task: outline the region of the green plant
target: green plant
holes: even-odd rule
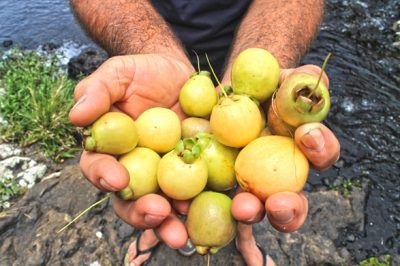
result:
[[[359,188],[361,187],[361,181],[360,179],[357,179],[353,180],[344,180],[342,184],[337,186],[332,187],[333,190],[337,191],[342,195],[345,197],[349,196],[351,191],[356,187]]]
[[[15,181],[13,177],[3,176],[5,177],[0,178],[0,210],[8,208],[10,204],[9,205],[9,200],[12,200],[23,192],[23,190]]]
[[[392,264],[390,255],[383,255],[385,256],[376,257],[372,257],[364,260],[359,263],[359,266],[391,266]]]
[[[73,92],[76,82],[68,78],[63,71],[59,58],[55,54],[41,53],[34,51],[27,51],[19,49],[14,49],[3,55],[0,59],[0,78],[3,84],[3,90],[0,94],[0,114],[6,122],[0,132],[3,139],[18,143],[23,146],[37,143],[46,156],[60,163],[65,158],[73,157],[78,147],[74,135],[76,129],[68,120],[68,113],[73,104]]]

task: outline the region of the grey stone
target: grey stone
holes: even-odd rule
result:
[[[20,172],[17,176],[17,180],[24,180],[26,183],[28,188],[30,188],[36,183],[36,179],[37,180],[44,176],[47,170],[47,166],[43,164],[40,164],[32,166],[24,171]]]
[[[14,178],[17,183],[22,187],[30,188],[39,180],[45,175],[47,170],[47,166],[42,163],[38,163],[34,160],[28,157],[12,156],[0,161],[0,177],[7,177]],[[14,153],[22,153],[14,150],[7,153],[10,155]]]
[[[22,150],[14,145],[7,143],[3,143],[1,144],[0,145],[0,160],[3,160],[10,157],[15,156],[20,156],[22,152]]]

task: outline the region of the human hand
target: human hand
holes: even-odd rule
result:
[[[247,192],[237,193],[233,200],[232,209],[233,216],[239,221],[250,224],[256,223],[262,220],[266,212],[270,224],[278,230],[284,232],[291,232],[300,228],[303,224],[306,218],[308,210],[308,201],[303,192],[298,193],[288,192],[277,193],[269,197],[264,204],[256,197],[252,194]],[[307,123],[297,128],[295,132],[294,139],[297,145],[302,151],[308,159],[313,167],[318,170],[323,170],[328,168],[338,160],[340,153],[340,144],[333,132],[321,123]],[[294,72],[304,72],[318,76],[321,70],[318,66],[312,65],[305,65],[295,69],[285,69],[281,70],[280,83],[289,75]],[[329,87],[329,80],[325,72],[322,77],[322,81]]]
[[[180,117],[184,116],[178,104],[179,91],[194,70],[192,66],[171,57],[163,55],[147,54],[149,55],[131,55],[114,57],[108,60],[93,73],[78,84],[74,95],[76,103],[70,112],[70,121],[77,126],[86,126],[91,124],[103,114],[109,111],[118,111],[126,113],[135,119],[144,111],[149,108],[158,106],[170,108],[176,112]],[[124,201],[117,197],[113,197],[113,207],[117,215],[126,222],[138,228],[157,228],[158,236],[168,245],[175,248],[182,246],[186,242],[187,234],[183,225],[176,216],[172,215],[171,206],[168,200],[161,195],[151,194],[142,197],[135,201]],[[83,174],[92,184],[102,191],[109,192],[118,191],[126,187],[129,181],[129,175],[126,169],[119,163],[115,157],[110,155],[84,151],[81,156],[80,165]]]

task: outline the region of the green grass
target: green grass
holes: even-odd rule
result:
[[[6,122],[0,130],[1,136],[4,140],[26,146],[37,143],[43,153],[57,162],[61,162],[66,158],[73,157],[78,148],[76,141],[73,136],[77,129],[68,121],[68,113],[73,104],[73,92],[76,82],[68,78],[66,73],[62,72],[59,58],[52,54],[40,54],[36,51],[27,51],[19,49],[13,49],[9,53],[1,55],[0,62],[0,79],[2,83],[3,90],[0,95],[0,115]]]
[[[391,266],[392,264],[390,255],[385,255],[378,258],[379,257],[372,257],[364,260],[360,262],[359,266]]]

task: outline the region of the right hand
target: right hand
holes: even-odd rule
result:
[[[296,193],[292,192],[280,192],[270,196],[265,203],[261,202],[256,196],[248,192],[239,193],[234,197],[232,205],[232,212],[234,217],[239,221],[248,224],[252,224],[260,222],[266,214],[271,225],[278,230],[284,232],[292,232],[297,230],[304,224],[308,211],[308,202],[307,198],[303,192]],[[297,145],[308,159],[314,169],[322,171],[332,166],[338,159],[340,155],[340,143],[332,131],[321,123],[307,123],[300,126],[296,129],[294,139]],[[312,65],[306,65],[293,69],[282,69],[281,74],[280,83],[293,72],[303,72],[318,76],[322,70],[318,66]],[[324,72],[322,79],[326,86],[330,86],[328,77]],[[315,134],[310,134],[311,131],[317,131],[319,137],[315,137]],[[320,147],[315,143],[325,143]],[[305,145],[305,140],[309,144],[313,145]]]
[[[84,79],[76,86],[74,94],[76,104],[70,111],[69,118],[74,125],[82,127],[90,125],[103,114],[109,111],[118,111],[126,113],[135,119],[144,111],[152,107],[164,107],[172,109],[183,119],[184,114],[180,108],[178,98],[180,89],[194,71],[191,65],[165,55],[147,54],[149,55],[131,55],[114,57],[106,61],[93,73]],[[135,201],[124,201],[117,197],[113,197],[113,207],[117,215],[127,223],[142,229],[155,228],[160,238],[168,245],[173,248],[177,248],[185,244],[187,239],[187,234],[184,226],[172,212],[171,206],[168,200],[159,194],[148,194]],[[80,162],[82,173],[92,184],[102,191],[107,192],[119,191],[127,186],[129,182],[129,175],[127,171],[112,155],[83,151]]]

